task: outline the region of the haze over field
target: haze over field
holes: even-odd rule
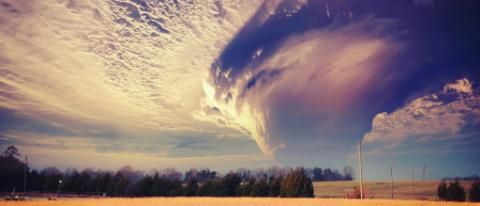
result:
[[[0,0],[0,150],[14,144],[25,154],[29,155],[32,167],[86,168],[117,169],[126,164],[144,170],[173,167],[183,170],[191,168],[209,168],[225,171],[243,167],[248,168],[268,167],[272,165],[341,168],[346,165],[356,166],[356,146],[362,139],[365,147],[365,172],[368,179],[388,178],[390,165],[395,166],[397,178],[410,178],[412,169],[419,171],[426,162],[428,178],[478,174],[480,149],[480,54],[479,1],[431,0],[389,1],[367,0],[267,0],[263,1],[177,0],[156,1],[144,0],[62,0],[28,1]]]

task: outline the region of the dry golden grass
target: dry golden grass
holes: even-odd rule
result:
[[[388,200],[390,197],[390,182],[369,182],[365,183],[365,187],[369,193],[373,195],[375,199],[361,200],[343,199],[345,192],[352,191],[353,186],[357,186],[357,182],[349,181],[338,181],[334,182],[314,182],[315,194],[317,197],[321,197],[336,198],[336,199],[315,198],[303,199],[297,198],[293,199],[289,198],[201,198],[197,197],[191,198],[182,197],[174,198],[104,198],[92,199],[94,198],[61,199],[54,201],[50,201],[46,199],[37,199],[29,201],[9,202],[0,200],[0,206],[155,206],[159,205],[164,206],[204,206],[208,205],[219,206],[235,206],[240,205],[259,206],[276,205],[295,206],[299,205],[314,206],[434,206],[438,205],[445,206],[468,206],[472,205],[480,206],[480,203],[459,203],[435,201],[426,201],[417,199],[427,199],[432,200],[439,182],[438,181],[420,182],[415,183],[415,191],[414,193],[412,182],[405,181],[401,182],[395,182],[395,200]],[[470,186],[471,182],[461,182],[463,186],[467,188]],[[409,200],[398,200],[400,199],[411,199]]]
[[[302,206],[434,206],[438,205],[449,206],[472,206],[474,205],[479,206],[480,204],[468,203],[437,202],[431,201],[388,200],[356,200],[334,199],[322,199],[318,198],[312,199],[298,199],[276,198],[189,198],[178,198],[116,198],[94,199],[65,199],[53,201],[44,200],[36,200],[20,202],[10,202],[0,201],[0,206],[161,206],[205,206],[209,205],[218,206],[235,206],[239,205],[260,206],[278,205],[293,206],[301,205]]]
[[[427,200],[433,200],[436,194],[437,188],[440,182],[438,181],[424,181],[415,182],[415,186],[411,181],[398,181],[394,183],[394,199]],[[352,192],[354,186],[358,186],[358,182],[354,181],[334,181],[330,182],[314,182],[315,197],[332,198],[344,198],[345,193]],[[374,199],[391,199],[391,186],[390,182],[365,182],[364,186],[369,196],[373,196]],[[470,187],[471,182],[461,181],[461,183],[466,189]]]

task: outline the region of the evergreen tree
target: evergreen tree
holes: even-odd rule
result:
[[[222,180],[222,184],[224,191],[224,195],[227,196],[235,196],[237,193],[237,191],[241,181],[241,178],[235,173],[230,173],[224,176]]]
[[[239,187],[237,192],[237,196],[250,196],[255,183],[256,182],[254,178],[249,178],[249,179],[241,183]]]
[[[113,182],[112,187],[113,188],[112,192],[114,196],[122,196],[126,195],[126,193],[127,189],[130,184],[130,182],[128,178],[123,174],[119,172],[117,172],[113,178]]]
[[[148,175],[147,175],[137,183],[135,187],[136,192],[136,196],[150,196],[155,195],[151,193],[153,186],[154,182],[152,177]]]
[[[221,180],[217,179],[213,180],[209,180],[199,187],[198,194],[200,196],[216,196],[214,197],[224,196],[224,191],[223,189]]]
[[[18,149],[14,146],[10,146],[6,148],[6,149],[0,157],[0,191],[6,192],[10,192],[14,189],[21,191],[23,184],[23,173],[25,168],[25,164],[19,160],[20,154]]]
[[[465,201],[465,191],[464,189],[460,184],[458,180],[454,180],[456,181],[450,183],[447,188],[446,199],[450,201]]]
[[[187,183],[185,191],[185,195],[188,196],[196,196],[197,194],[198,188],[198,184],[197,179],[193,177],[194,178],[190,178]]]
[[[480,181],[476,181],[474,182],[473,182],[469,190],[469,200],[473,202],[480,202]]]
[[[62,176],[62,174],[57,168],[53,167],[49,167],[40,172],[44,179],[43,188],[42,187],[43,191],[45,191],[54,192],[58,190],[59,184],[59,180],[61,180]]]
[[[262,178],[258,180],[257,180],[253,186],[251,192],[250,196],[255,197],[267,197],[269,194],[270,189],[268,183],[267,185],[267,181],[263,178]]]
[[[278,197],[280,195],[280,191],[281,185],[282,177],[271,177],[269,183],[269,196],[272,197]]]
[[[299,168],[287,174],[287,176],[283,179],[281,183],[280,194],[283,197],[314,197],[313,190],[313,185],[311,180],[307,177],[303,168]]]
[[[446,200],[447,189],[447,185],[445,181],[442,181],[438,187],[437,190],[437,196],[442,200]]]

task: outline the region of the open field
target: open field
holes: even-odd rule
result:
[[[424,200],[433,200],[435,197],[437,188],[440,182],[438,181],[424,181],[426,182],[419,181],[414,184],[410,181],[399,181],[394,183],[394,198],[397,199]],[[314,191],[316,197],[327,198],[344,198],[345,194],[353,191],[354,186],[358,187],[358,181],[333,181],[331,182],[314,182]],[[368,198],[381,199],[391,199],[391,182],[368,182],[364,183],[364,189],[366,190]],[[466,189],[470,187],[471,182],[465,181],[461,181],[461,183]]]
[[[465,205],[463,206],[475,205],[480,206],[480,203],[460,203],[437,201],[433,201],[439,181],[416,182],[414,189],[412,182],[404,181],[394,183],[395,200],[390,200],[390,182],[370,182],[364,183],[366,189],[371,199],[364,200],[348,199],[344,199],[344,194],[353,191],[353,187],[358,186],[356,181],[336,181],[334,182],[315,182],[314,186],[316,198],[252,198],[248,197],[242,198],[181,197],[165,198],[160,197],[156,198],[61,198],[57,200],[48,200],[45,198],[36,198],[26,201],[8,201],[0,200],[0,206],[104,206],[151,206],[156,205],[169,206],[198,205],[196,206],[211,205],[223,205],[227,206],[246,205],[260,206],[275,205],[286,205],[333,206],[400,206],[427,206],[442,205],[446,206]],[[462,181],[462,185],[466,188],[470,187],[471,182]]]
[[[278,205],[293,206],[302,205],[315,206],[398,206],[432,206],[436,205],[451,206],[467,206],[480,205],[480,204],[468,203],[460,203],[425,201],[395,200],[356,200],[334,199],[323,199],[319,198],[311,199],[298,199],[276,198],[184,198],[116,198],[94,199],[65,199],[53,201],[49,201],[44,199],[20,202],[10,202],[0,201],[0,205],[5,206],[155,206],[159,205],[166,206],[201,206],[205,205],[232,206],[242,205],[257,206]]]

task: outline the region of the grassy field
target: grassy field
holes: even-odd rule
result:
[[[294,206],[292,205],[325,206],[410,206],[427,206],[442,205],[446,206],[465,205],[463,206],[475,205],[480,206],[480,203],[457,203],[437,201],[433,201],[439,181],[419,182],[415,182],[415,189],[412,182],[403,181],[394,183],[394,188],[395,200],[390,200],[391,195],[389,182],[369,182],[364,184],[367,191],[371,199],[364,200],[344,199],[344,194],[353,191],[353,187],[357,186],[357,182],[349,181],[337,181],[335,182],[315,182],[314,186],[316,198],[304,199],[297,198],[293,199],[289,198],[201,198],[197,197],[191,198],[182,197],[174,198],[78,198],[61,198],[57,200],[51,201],[45,198],[26,201],[10,202],[0,200],[0,206],[151,206],[156,205],[169,206],[198,205],[196,206],[211,205],[226,206],[247,205],[256,206],[279,205]],[[466,189],[470,186],[471,182],[461,182]]]
[[[437,188],[440,182],[436,181],[415,182],[415,185],[410,181],[402,181],[398,182],[394,182],[394,198],[397,199],[424,200],[434,200]],[[345,194],[353,191],[354,186],[358,187],[358,182],[354,181],[338,181],[334,182],[314,182],[314,188],[315,196],[325,198],[344,198]],[[379,199],[391,199],[391,182],[368,182],[364,183],[364,187],[367,192],[367,196],[370,198]],[[464,181],[460,183],[467,189],[472,183]]]
[[[299,205],[302,206],[432,206],[436,205],[453,206],[467,206],[480,205],[480,204],[468,203],[452,203],[428,201],[394,200],[356,200],[334,199],[323,199],[319,198],[311,199],[298,199],[276,198],[106,198],[104,199],[63,199],[54,201],[40,200],[17,202],[10,202],[0,201],[0,205],[5,206],[155,206],[159,205],[166,206],[202,206],[206,205],[221,206],[235,206],[239,205],[260,206],[276,205],[295,206]]]

